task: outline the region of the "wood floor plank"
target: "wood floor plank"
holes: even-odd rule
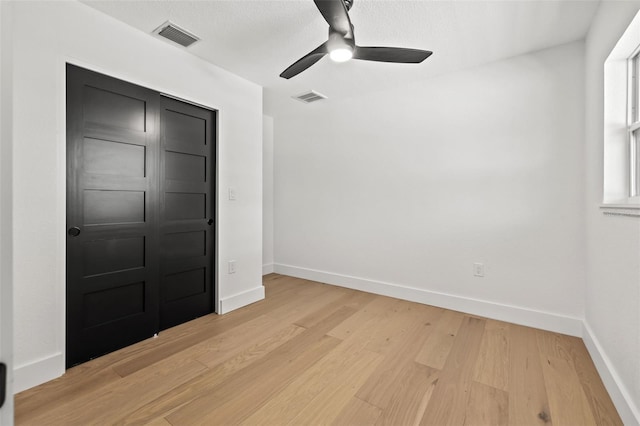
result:
[[[209,425],[218,422],[222,424],[235,424],[240,423],[261,407],[284,388],[300,374],[336,347],[341,342],[333,337],[325,336],[305,347],[306,350],[285,359],[273,358],[267,367],[272,367],[271,371],[262,369],[246,374],[246,370],[255,370],[250,367],[231,377],[209,393],[201,394],[166,417],[171,424]]]
[[[164,418],[158,418],[146,423],[145,422],[145,426],[173,426]]]
[[[240,352],[232,358],[227,359],[222,362],[216,360],[209,365],[209,372],[213,374],[216,373],[221,380],[240,370],[265,357],[273,351],[305,331],[305,328],[294,325],[287,325],[286,327],[275,329],[279,331],[275,333],[264,334],[261,340],[259,340],[250,347]]]
[[[376,423],[383,410],[355,397],[351,397],[348,401],[346,405],[341,412],[337,415],[332,424],[335,426],[352,425],[356,426],[361,425],[372,425]]]
[[[535,425],[549,425],[553,423],[549,406],[536,339],[536,330],[526,327],[511,324],[509,328],[509,346],[510,350],[509,361],[509,419],[512,424]]]
[[[265,315],[261,315],[251,320],[239,324],[232,328],[219,330],[220,332],[209,338],[203,338],[198,341],[194,336],[194,340],[184,344],[180,351],[170,350],[166,352],[157,349],[131,359],[126,362],[114,365],[113,369],[123,377],[127,376],[158,361],[177,354],[197,359],[205,364],[213,358],[222,362],[235,352],[241,351],[249,342],[278,326],[278,322]],[[164,349],[170,346],[164,344]]]
[[[268,315],[283,322],[293,323],[315,311],[320,311],[328,306],[333,306],[331,303],[343,297],[346,293],[345,289],[336,289],[337,291],[332,291],[328,292],[325,285],[311,282],[301,290],[286,304],[268,310]]]
[[[384,354],[391,352],[400,345],[404,346],[407,340],[407,336],[413,332],[417,325],[423,330],[425,334],[431,334],[433,327],[427,324],[436,320],[441,313],[440,309],[401,300],[397,300],[393,308],[391,315],[392,321],[384,321],[380,323],[375,333],[371,334],[367,348],[368,350],[379,353]],[[419,339],[423,342],[426,339]]]
[[[464,423],[465,426],[484,426],[488,425],[499,426],[507,426],[509,423],[508,392],[477,382],[472,382]]]
[[[156,338],[149,339],[92,361],[103,362],[113,364],[113,368],[125,375],[133,373],[138,368],[150,365],[173,354],[182,352],[203,341],[224,333],[267,313],[271,314],[280,310],[287,312],[294,307],[298,307],[311,294],[321,294],[326,293],[322,287],[317,285],[304,286],[290,277],[285,277],[285,279],[277,280],[277,285],[286,287],[277,297],[260,301],[245,308],[234,311],[222,316],[214,314],[204,316],[161,332]]]
[[[195,398],[201,392],[206,392],[214,388],[235,373],[249,366],[253,363],[265,357],[280,346],[303,332],[304,328],[293,325],[289,325],[279,332],[269,337],[222,363],[214,366],[198,377],[175,388],[150,403],[143,406],[126,417],[126,422],[133,424],[143,424],[155,418],[167,416]]]
[[[508,324],[499,321],[487,320],[483,336],[479,354],[475,367],[474,376],[474,380],[492,387],[506,391],[508,390],[509,357]]]
[[[604,385],[586,348],[582,340],[576,337],[567,336],[563,336],[569,349],[575,369],[590,406],[593,415],[598,425],[609,425],[622,426],[622,421],[610,397],[606,392]]]
[[[432,394],[421,422],[424,425],[459,425],[464,423],[466,409],[472,382],[474,368],[477,358],[485,325],[485,320],[468,317],[464,317],[442,370],[439,380]]]
[[[390,396],[383,412],[376,422],[377,425],[418,425],[423,417],[429,401],[439,378],[440,371],[415,362],[409,362],[405,367],[398,377],[397,384],[389,392]]]
[[[358,370],[362,359],[377,359],[381,356],[365,350],[363,345],[359,343],[354,344],[348,341],[343,341],[323,358],[293,381],[284,389],[243,422],[250,425],[259,423],[270,424],[284,424],[291,421],[316,397],[325,389],[332,387],[334,383],[344,381],[346,376],[354,369]]]
[[[442,316],[436,324],[434,330],[431,334],[430,338],[425,342],[415,359],[418,362],[430,367],[438,369],[442,369],[448,357],[464,317],[462,313],[447,310],[443,312]]]
[[[572,363],[570,346],[564,335],[541,330],[535,330],[535,334],[539,352],[540,354],[562,359]]]
[[[334,312],[328,312],[328,318],[276,349],[269,358],[255,363],[235,374],[210,392],[199,396],[166,418],[172,423],[184,424],[198,418],[205,422],[210,414],[215,410],[217,415],[224,413],[228,417],[235,417],[228,422],[240,422],[257,410],[272,396],[288,385],[296,376],[319,360],[331,349],[339,344],[340,340],[325,335],[327,331],[354,313],[353,309],[343,307]],[[321,344],[320,348],[315,348],[316,344]],[[223,409],[223,405],[229,405]]]
[[[253,320],[248,322],[225,333],[208,340],[203,344],[199,344],[196,351],[185,351],[185,354],[193,357],[204,364],[210,367],[223,363],[234,356],[252,346],[258,341],[265,339],[280,332],[284,329],[290,327],[288,324],[280,322],[271,318],[267,315],[263,315]]]
[[[23,424],[49,425],[117,424],[130,412],[134,411],[140,404],[144,405],[170,390],[170,389],[195,377],[207,368],[196,361],[186,359],[181,359],[158,363],[152,371],[141,371],[129,377],[110,384],[101,389],[86,394],[72,401],[63,401],[45,415]]]
[[[352,316],[336,326],[334,329],[330,330],[327,334],[343,340],[349,338],[359,330],[365,330],[366,336],[371,336],[378,327],[378,324],[389,321],[393,318],[394,306],[397,302],[397,299],[382,296],[378,296],[371,302],[358,311]]]
[[[323,389],[299,412],[297,416],[286,424],[291,425],[310,424],[317,425],[325,425],[333,423],[339,414],[347,405],[350,399],[354,397],[357,390],[375,369],[383,357],[376,353],[364,351],[359,360],[355,363],[344,373],[340,379],[335,380]]]
[[[197,319],[186,324],[182,324],[162,332],[156,338],[141,342],[137,346],[141,349],[136,353],[130,354],[125,358],[114,363],[113,368],[123,375],[131,374],[139,369],[157,362],[168,356],[184,351],[208,339],[224,333],[275,309],[289,307],[300,304],[300,300],[295,297],[300,290],[293,288],[288,293],[290,297],[276,298],[270,301],[265,300],[251,305],[245,310],[234,311],[224,316],[212,314]]]
[[[307,328],[312,327],[325,318],[328,310],[343,306],[349,307],[358,310],[361,306],[369,303],[375,299],[373,295],[352,290],[347,289],[343,289],[342,293],[336,293],[337,297],[326,299],[319,298],[306,304],[308,313],[302,317],[298,318],[287,318],[292,322],[297,325]],[[284,317],[279,319],[287,321]]]
[[[38,387],[37,392],[23,392],[15,395],[15,404],[18,408],[15,412],[15,424],[34,424],[35,419],[47,418],[52,411],[63,402],[72,403],[88,393],[95,392],[119,380],[120,376],[109,367],[93,369],[85,364],[69,369],[66,377],[59,378]]]
[[[391,389],[404,386],[400,381],[400,377],[406,365],[412,362],[422,345],[429,337],[433,331],[432,323],[441,317],[442,312],[435,309],[415,312],[412,325],[406,328],[403,340],[395,340],[396,343],[386,355],[382,364],[358,391],[357,397],[373,405],[383,409],[387,407],[392,396]]]
[[[579,379],[575,371],[572,363],[563,358],[546,355],[541,354],[541,361],[550,409],[553,422],[556,426],[567,425],[596,426],[595,418],[592,413],[587,399],[584,395]]]
[[[355,290],[351,290],[351,296],[349,299],[342,302],[343,306],[359,310],[368,305],[379,296],[373,294]]]

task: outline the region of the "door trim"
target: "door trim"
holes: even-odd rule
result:
[[[0,146],[0,296],[0,362],[6,364],[5,402],[0,411],[0,424],[12,424],[14,417],[13,395],[14,391],[13,382],[13,296],[13,239],[14,235],[13,224],[13,169],[12,154],[14,141],[13,136],[13,87],[12,83],[13,75],[13,30],[12,25],[13,19],[13,5],[2,2],[0,7],[0,85],[3,96],[0,100],[0,138],[3,142]]]

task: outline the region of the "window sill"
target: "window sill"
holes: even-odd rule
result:
[[[599,205],[604,215],[621,216],[636,217],[640,218],[640,203],[637,204],[632,202],[626,203],[612,203]]]

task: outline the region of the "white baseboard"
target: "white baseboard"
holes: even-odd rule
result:
[[[583,323],[583,340],[602,380],[624,424],[628,426],[635,425],[640,425],[640,407],[631,397],[612,364],[592,330],[586,319]]]
[[[253,289],[246,291],[221,299],[218,314],[225,314],[234,310],[264,299],[265,297],[265,291],[263,286],[260,286]]]
[[[263,276],[274,272],[274,264],[272,263],[270,264],[266,264],[262,266],[262,274]]]
[[[63,353],[58,353],[48,357],[20,366],[14,367],[14,377],[13,390],[16,394],[23,391],[61,376],[65,373],[65,365]]]
[[[273,270],[277,273],[367,292],[391,297],[440,307],[527,326],[579,337],[582,336],[582,319],[559,314],[526,308],[448,294],[355,277],[281,264],[275,264]]]

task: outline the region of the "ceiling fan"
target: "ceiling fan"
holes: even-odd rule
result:
[[[313,0],[317,7],[329,25],[329,36],[327,41],[294,63],[281,73],[280,77],[290,79],[308,68],[328,54],[333,61],[343,62],[352,58],[361,60],[398,63],[420,63],[430,56],[433,52],[424,50],[392,47],[364,47],[355,45],[354,27],[351,23],[348,13],[353,4],[354,0]]]

